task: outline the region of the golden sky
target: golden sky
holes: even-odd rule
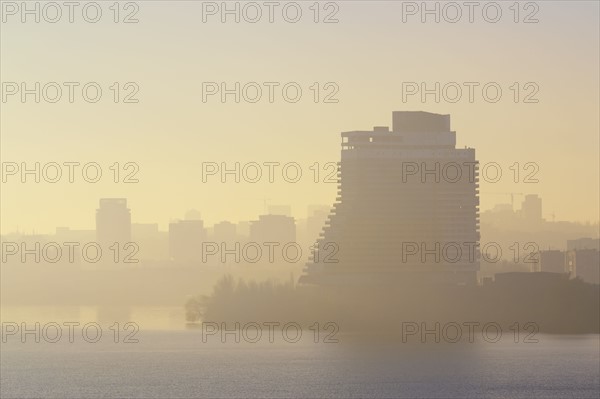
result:
[[[287,23],[276,11],[274,23],[221,23],[217,15],[202,23],[202,3],[187,1],[139,1],[136,24],[113,23],[109,3],[103,3],[103,18],[96,24],[86,23],[76,11],[74,23],[21,23],[18,16],[7,16],[1,27],[1,81],[22,83],[79,82],[73,104],[66,101],[67,89],[58,103],[25,101],[13,96],[2,102],[0,154],[3,163],[96,162],[102,167],[103,176],[99,183],[86,183],[76,169],[74,184],[64,176],[59,183],[22,183],[13,175],[1,187],[2,234],[17,230],[52,232],[56,226],[93,229],[95,211],[100,197],[127,197],[134,222],[158,222],[162,228],[192,208],[200,210],[206,223],[255,219],[262,210],[265,197],[270,204],[290,204],[295,217],[305,217],[308,204],[332,204],[336,193],[335,183],[315,183],[312,165],[319,161],[322,181],[327,171],[322,165],[339,160],[340,132],[391,124],[391,111],[419,110],[452,115],[452,129],[457,132],[457,145],[473,147],[481,164],[495,162],[502,166],[503,178],[497,183],[481,182],[481,192],[540,194],[544,202],[544,218],[554,213],[557,220],[597,221],[599,217],[599,6],[597,2],[538,2],[537,23],[515,23],[508,3],[503,3],[503,15],[499,23],[488,23],[476,11],[474,23],[423,22],[413,15],[403,22],[401,2],[336,1],[338,23],[314,23],[310,2],[300,2],[304,15],[298,24]],[[217,177],[202,182],[202,163],[297,162],[304,173],[299,183],[288,183],[278,173],[273,184],[264,177],[259,183],[221,183]],[[504,92],[496,103],[485,101],[479,88],[469,103],[466,89],[458,103],[414,96],[403,102],[403,82],[435,84],[478,82],[481,86],[494,81]],[[242,82],[279,82],[272,104],[264,96],[258,103],[222,101],[216,95],[202,102],[202,82]],[[139,167],[137,184],[113,183],[111,165],[118,161],[124,178],[123,164],[134,161]],[[136,83],[138,103],[114,103],[110,86],[118,81],[121,95],[132,92],[126,82]],[[81,96],[82,85],[96,81],[104,91],[98,103],[86,103]],[[285,102],[280,87],[294,81],[304,90],[297,103]],[[511,198],[507,195],[482,194],[482,211]],[[538,164],[537,183],[524,183],[526,163]],[[323,103],[326,82],[335,84],[337,103]],[[510,167],[517,161],[522,172],[516,184]],[[519,83],[521,97],[516,104],[513,98],[515,81]],[[315,104],[313,83],[319,82],[321,98]],[[536,87],[535,104],[522,101]],[[521,10],[520,20],[532,10]]]

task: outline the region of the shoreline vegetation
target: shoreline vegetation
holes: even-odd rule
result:
[[[292,282],[280,283],[272,281],[247,281],[227,275],[220,279],[209,296],[201,295],[189,299],[185,304],[186,318],[189,327],[205,322],[228,325],[268,322],[294,322],[306,329],[316,322],[324,324],[330,322],[337,323],[341,333],[356,333],[377,331],[398,332],[404,322],[428,323],[427,325],[454,323],[477,323],[474,330],[479,330],[487,323],[497,323],[504,330],[515,329],[515,322],[522,331],[558,334],[577,334],[600,333],[600,286],[586,283],[578,279],[570,279],[566,276],[548,273],[512,273],[511,278],[480,286],[433,286],[413,281],[391,282],[386,286],[332,287],[298,286]]]

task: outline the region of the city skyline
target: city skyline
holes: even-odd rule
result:
[[[301,0],[296,1],[112,0],[95,1],[1,0],[0,17],[0,397],[21,398],[530,398],[599,398],[600,381],[600,0],[507,1]]]
[[[202,12],[200,4],[161,6],[159,2],[144,3],[138,12],[145,23],[116,25],[104,20],[93,27],[80,24],[20,24],[16,15],[2,25],[1,52],[3,81],[34,86],[34,82],[79,82],[98,82],[104,94],[100,103],[68,102],[66,86],[61,103],[35,103],[32,95],[22,104],[19,94],[8,97],[3,106],[1,159],[7,163],[96,162],[102,166],[103,180],[87,184],[78,173],[76,183],[21,183],[18,175],[9,178],[0,194],[3,217],[0,227],[2,234],[20,228],[49,232],[62,223],[80,229],[93,224],[86,211],[100,198],[127,197],[135,205],[138,222],[157,220],[165,229],[169,220],[192,208],[204,210],[207,222],[248,220],[263,208],[262,198],[270,198],[300,212],[311,203],[333,203],[336,184],[314,183],[310,166],[319,161],[323,178],[326,174],[325,163],[339,161],[339,132],[391,124],[389,110],[418,110],[453,115],[453,127],[461,133],[456,145],[476,147],[481,164],[497,162],[505,173],[498,183],[481,182],[482,211],[510,198],[485,192],[534,192],[545,199],[548,219],[596,222],[600,219],[598,138],[599,78],[597,3],[584,1],[566,10],[562,2],[549,2],[539,11],[539,24],[514,23],[507,3],[501,23],[434,23],[421,24],[418,14],[402,24],[401,2],[350,2],[340,7],[336,24],[235,23],[219,24],[217,15],[201,26],[197,24]],[[261,163],[268,162],[296,162],[302,166],[305,178],[298,182],[221,183],[217,178],[202,183],[202,162]],[[235,83],[258,82],[264,91],[263,102],[251,103],[228,96],[224,104],[217,94],[202,102],[202,82],[225,82],[231,90]],[[271,104],[263,82],[298,83],[305,94],[297,104],[284,101],[280,89]],[[429,91],[455,81],[463,91],[463,99],[455,103],[430,95],[421,101],[421,82]],[[138,163],[137,184],[113,183],[111,165],[119,161],[122,178],[135,171],[124,164]],[[134,91],[123,87],[128,82],[138,83],[137,103],[113,103],[115,81],[125,95]],[[482,98],[482,87],[494,81],[503,89],[502,99],[494,104]],[[536,162],[538,183],[524,183],[522,179],[534,171],[524,164]],[[38,62],[38,35],[47,39],[43,63]],[[324,97],[334,92],[326,83],[337,83],[336,103],[322,103]],[[536,104],[522,101],[536,90],[524,86],[531,81],[537,85]],[[478,83],[474,102],[469,102],[467,81]],[[406,83],[416,83],[419,92],[404,99]],[[511,168],[517,161],[521,173],[517,184]],[[509,49],[516,62],[507,62],[501,50]],[[314,103],[315,83],[319,83],[320,103]],[[520,92],[519,103],[513,102],[517,83]],[[12,209],[22,208],[30,210],[18,216]],[[377,64],[377,73],[363,73]],[[82,44],[100,42],[99,49]],[[75,31],[81,42],[70,41]],[[215,40],[206,32],[218,33]],[[420,40],[406,40],[415,34]]]
[[[423,112],[394,111],[392,128],[385,126],[376,127],[371,131],[354,131],[342,133],[342,146],[337,200],[318,240],[319,243],[335,242],[340,245],[339,264],[325,264],[324,256],[308,265],[300,280],[310,284],[338,285],[341,281],[347,284],[378,284],[412,278],[443,282],[447,284],[476,284],[480,259],[468,255],[459,247],[467,244],[476,247],[480,242],[479,221],[479,164],[473,148],[456,148],[456,132],[452,130],[450,116]],[[444,247],[450,243],[455,244],[445,253],[452,261],[423,262],[420,255],[423,250],[436,252],[437,245]],[[402,261],[399,266],[398,248],[403,248],[407,242],[415,243],[412,255],[420,254],[408,260],[402,253]]]

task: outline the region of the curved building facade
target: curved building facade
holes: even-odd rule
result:
[[[479,229],[478,165],[473,148],[456,149],[456,133],[450,130],[450,116],[421,112],[393,112],[393,128],[377,127],[370,131],[354,131],[342,133],[342,147],[338,178],[338,196],[317,242],[313,255],[307,264],[300,279],[301,284],[329,285],[378,284],[418,281],[447,284],[473,284],[477,282]]]

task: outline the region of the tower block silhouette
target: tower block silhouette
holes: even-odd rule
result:
[[[338,195],[299,282],[312,285],[393,284],[400,282],[422,281],[427,283],[460,285],[476,283],[479,266],[479,228],[478,165],[473,148],[456,149],[456,132],[450,130],[450,116],[423,112],[393,112],[393,128],[376,127],[371,131],[342,132],[342,147],[338,173]]]

